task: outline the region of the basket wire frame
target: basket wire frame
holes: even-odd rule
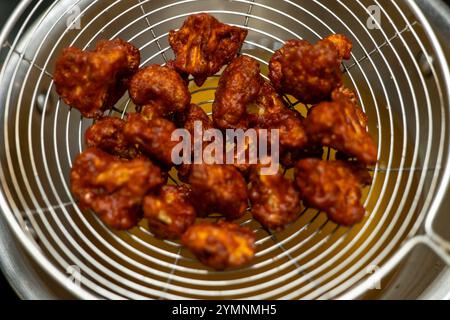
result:
[[[1,79],[0,100],[4,109],[2,140],[5,145],[1,155],[1,205],[6,217],[23,243],[46,270],[76,296],[84,298],[142,299],[213,298],[294,299],[335,298],[353,291],[363,295],[370,283],[370,271],[375,266],[387,274],[396,265],[394,256],[408,248],[404,241],[417,238],[442,176],[443,164],[448,147],[448,75],[443,75],[441,69],[449,68],[442,59],[430,63],[431,76],[425,77],[417,60],[417,52],[423,53],[429,61],[439,55],[422,30],[425,21],[418,19],[413,2],[403,4],[393,1],[333,1],[333,9],[328,1],[308,1],[313,5],[305,5],[304,1],[265,1],[261,0],[209,1],[192,0],[156,2],[149,0],[124,1],[78,1],[56,1],[38,18],[34,11],[43,3],[39,0],[24,17],[18,36],[12,41],[3,42],[8,55]],[[351,62],[342,66],[347,80],[361,98],[361,106],[371,117],[370,132],[379,139],[380,163],[373,170],[374,182],[365,199],[370,213],[362,225],[347,229],[334,225],[320,212],[306,208],[299,216],[299,221],[282,233],[276,234],[263,229],[248,216],[239,223],[256,228],[258,250],[254,264],[238,270],[215,272],[201,266],[177,242],[156,240],[144,225],[132,231],[119,233],[108,229],[96,216],[83,214],[73,201],[68,182],[68,171],[76,154],[83,150],[83,132],[91,123],[55,97],[51,69],[61,47],[72,45],[87,49],[104,35],[111,39],[118,37],[139,44],[143,54],[142,65],[167,62],[171,54],[167,41],[168,25],[176,29],[189,14],[208,12],[229,23],[249,29],[249,36],[240,53],[252,56],[265,66],[270,55],[288,38],[302,38],[306,34],[313,41],[335,32],[349,34],[356,46]],[[383,23],[376,32],[367,29],[366,22],[370,14],[368,6],[374,4],[382,10]],[[64,19],[76,8],[81,8],[79,18],[88,17],[80,30],[73,31]],[[81,286],[74,285],[64,273],[72,265],[81,269]],[[130,100],[124,98],[110,114],[123,116],[133,108]],[[213,94],[215,86],[191,87],[193,97]],[[305,23],[290,12],[311,18],[315,24]],[[205,99],[197,103],[207,108],[214,100]],[[113,18],[102,20],[110,12],[114,12]],[[38,35],[40,42],[36,44],[33,35]],[[333,18],[325,21],[321,15]]]

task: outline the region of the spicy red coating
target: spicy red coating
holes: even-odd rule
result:
[[[127,159],[135,159],[139,154],[139,152],[135,145],[129,143],[126,139],[123,131],[125,125],[125,121],[119,118],[113,117],[104,117],[99,120],[93,125],[86,130],[85,137],[85,143],[88,148],[95,147],[100,149],[112,155]]]
[[[140,61],[140,53],[138,49],[131,44],[120,39],[116,39],[111,41],[103,40],[98,43],[94,51],[84,51],[74,47],[70,47],[63,50],[61,55],[57,58],[54,74],[55,89],[65,103],[70,106],[79,110],[84,117],[91,118],[97,118],[101,116],[104,111],[112,107],[124,94],[128,88],[129,82],[131,77],[138,69]]]
[[[245,56],[240,56],[232,61],[232,62],[225,70],[219,81],[213,106],[213,116],[214,126],[219,129],[225,129],[248,128],[247,108],[249,104],[253,103],[257,98],[263,83],[263,79],[260,74],[260,65],[255,59]]]
[[[143,206],[144,216],[147,219],[149,228],[156,236],[162,239],[179,239],[189,227],[194,224],[196,217],[196,212],[193,206],[188,200],[188,193],[184,186],[180,187],[165,185],[155,194],[151,194],[145,197]]]
[[[133,101],[137,106],[154,105],[159,106],[165,115],[169,115],[173,113],[182,112],[189,106],[191,97],[189,90],[186,84],[179,74],[171,68],[158,65],[151,65],[138,71],[131,79],[129,93]]]
[[[189,228],[187,232],[183,235],[182,240],[183,244],[205,265],[217,270],[223,270],[229,268],[234,268],[242,266],[250,262],[253,258],[256,250],[255,237],[251,230],[229,222],[220,221],[216,224],[206,222],[200,223]]]
[[[237,54],[247,35],[247,30],[237,27],[231,26],[221,23],[211,15],[204,13],[200,13],[188,17],[178,31],[172,30],[169,34],[169,42],[177,58],[171,64],[174,68],[182,74],[189,74],[193,76],[195,81],[198,86],[202,86],[208,77],[213,75],[220,71],[222,67],[230,62]]]
[[[250,114],[249,117],[251,127],[270,130],[277,129],[279,130],[280,150],[283,151],[302,148],[306,145],[308,141],[303,122],[302,116],[295,110],[289,109],[285,104],[280,96],[276,92],[274,88],[269,83],[264,83],[261,88],[255,103],[258,109],[256,114]]]
[[[162,118],[157,118],[150,120],[148,120],[140,114],[130,114],[126,122],[124,129],[124,135],[129,142],[139,146],[140,150],[167,169],[173,166],[172,155],[173,148],[179,143],[171,140],[173,132],[178,128],[170,121]]]
[[[351,226],[362,221],[365,214],[365,209],[361,203],[362,191],[362,187],[371,183],[372,179],[366,168],[360,165],[342,161],[326,161],[315,159],[305,159],[298,162],[296,169],[296,183],[299,188],[301,196],[306,205],[326,212],[330,220],[338,224],[345,226]]]
[[[81,210],[92,209],[108,225],[114,229],[123,230],[132,228],[137,224],[142,214],[142,202],[146,193],[162,186],[165,182],[160,169],[148,160],[141,158],[129,161],[116,158],[96,148],[89,148],[76,158],[71,171],[71,190]]]
[[[199,165],[192,165],[188,180],[192,188],[191,197],[191,201],[196,208],[199,215],[207,215],[215,213],[221,214],[229,220],[234,220],[240,218],[245,214],[248,207],[248,202],[247,185],[243,177],[236,168],[230,165],[212,165],[203,164]]]
[[[330,147],[356,158],[361,162],[367,165],[373,165],[377,163],[378,153],[377,147],[367,130],[367,118],[361,109],[356,106],[348,99],[338,99],[340,100],[329,102],[324,102],[312,108],[305,122],[306,129],[308,136],[312,143]]]
[[[249,193],[249,197],[251,201],[252,207],[251,211],[254,218],[262,224],[266,228],[278,231],[284,229],[286,225],[290,224],[296,220],[300,211],[300,203],[299,194],[295,187],[293,182],[285,178],[283,174],[279,173],[274,175],[261,175],[259,169],[253,169],[250,176],[251,187]]]
[[[304,40],[290,40],[279,50],[272,57],[269,64],[269,77],[277,92],[292,95],[302,103],[313,104],[329,99],[331,92],[342,84],[342,78],[341,63],[343,58],[349,57],[348,50],[351,46],[351,42],[343,36],[335,36],[330,39],[323,39],[314,45]]]

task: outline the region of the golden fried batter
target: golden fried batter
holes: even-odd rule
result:
[[[289,109],[284,103],[281,97],[276,92],[274,88],[269,83],[264,83],[261,88],[255,103],[257,107],[257,114],[250,114],[249,116],[250,126],[255,128],[268,129],[279,129],[280,147],[280,151],[293,150],[303,148],[307,142],[307,137],[303,123],[303,118],[297,111]]]
[[[337,88],[332,92],[332,99],[333,101],[337,101],[341,99],[346,99],[353,103],[355,105],[359,105],[359,99],[356,93],[352,90],[344,86],[341,86]]]
[[[197,209],[198,214],[205,215],[216,213],[220,213],[229,220],[238,219],[244,215],[248,206],[247,185],[243,177],[236,168],[230,165],[210,165],[202,164],[200,165],[192,165],[188,181],[191,185],[192,190],[191,195],[191,201]]]
[[[191,160],[193,160],[195,147],[193,138],[195,134],[196,130],[195,125],[197,121],[201,123],[203,132],[197,132],[197,134],[203,134],[207,130],[212,129],[213,127],[212,121],[204,110],[200,107],[192,103],[189,108],[184,113],[178,114],[176,118],[176,122],[179,127],[184,127],[191,135],[191,145],[192,149]],[[193,165],[185,163],[178,166],[177,165],[178,177],[182,182],[187,182]],[[203,142],[202,147],[202,152],[208,144],[208,142]]]
[[[220,79],[213,106],[213,119],[215,127],[221,129],[225,129],[248,128],[247,106],[255,102],[257,98],[263,83],[263,79],[260,74],[260,65],[255,59],[245,56],[240,56],[232,61],[232,62],[225,70]]]
[[[158,237],[164,239],[179,239],[189,227],[194,224],[196,217],[196,213],[194,208],[188,200],[188,190],[184,187],[169,186],[168,185],[161,188],[161,189],[156,195],[149,195],[145,197],[143,206],[144,216],[148,221],[149,229]]]
[[[219,86],[216,92],[216,97],[213,107],[213,115],[214,125],[218,128],[222,129],[239,128],[245,129],[251,127],[257,129],[280,129],[280,149],[302,148],[307,143],[307,138],[300,114],[294,110],[288,109],[281,98],[272,86],[264,81],[260,74],[259,63],[252,58],[245,56],[234,59],[225,71],[219,82]]]
[[[237,27],[231,26],[221,23],[214,17],[205,13],[192,15],[187,18],[180,30],[177,31],[173,30],[169,32],[169,42],[176,56],[176,60],[172,63],[176,70],[183,74],[189,74],[193,75],[195,82],[198,86],[202,86],[208,77],[213,75],[220,71],[222,67],[230,62],[237,54],[247,35],[247,30]]]
[[[193,226],[183,235],[182,240],[183,244],[192,251],[193,254],[205,265],[218,270],[223,270],[229,268],[239,267],[250,262],[253,258],[256,250],[255,241],[255,236],[251,230],[232,223],[221,221],[216,224],[204,222]]]
[[[205,131],[213,128],[212,121],[206,112],[202,108],[195,104],[191,104],[185,111],[184,113],[178,113],[175,121],[178,127],[184,127],[193,137],[195,132],[195,123],[200,122],[202,126],[203,131]]]
[[[185,129],[189,131],[192,137],[194,137],[195,131],[195,124],[198,120],[202,125],[203,133],[204,134],[206,130],[213,129],[213,125],[212,121],[207,114],[203,109],[196,105],[192,104],[189,110],[178,120],[179,124],[183,125]],[[235,154],[233,166],[234,165],[241,173],[245,174],[251,165],[248,164],[249,156],[249,143],[257,143],[254,141],[249,141],[248,138],[245,142],[246,144],[246,148],[239,151],[245,153],[245,158],[248,163],[242,164],[238,164],[239,154]],[[179,178],[183,181],[187,181],[187,176],[190,171],[190,165],[185,164],[178,167]],[[202,145],[202,155],[205,148],[212,142],[208,141],[204,141]],[[192,151],[194,154],[194,142],[192,139]],[[224,162],[226,158],[226,148],[223,155]],[[201,132],[197,132],[197,134],[202,134]],[[205,156],[209,156],[209,154],[205,154]],[[215,156],[213,153],[211,156]],[[207,160],[203,159],[205,161]]]
[[[353,47],[353,45],[350,39],[349,39],[345,36],[341,34],[334,34],[325,38],[323,41],[328,41],[334,44],[338,51],[339,56],[341,60],[348,60],[351,58],[351,54]]]
[[[130,81],[132,77],[139,69],[141,59],[140,50],[131,44],[119,39],[111,41],[105,40],[101,40],[97,43],[96,50],[100,52],[106,52],[120,48],[125,51],[127,60],[127,66],[128,66],[126,70],[118,74],[120,81],[116,82],[116,86],[110,93],[110,101],[113,101],[114,103],[120,99],[129,88]]]
[[[194,152],[194,137],[196,134],[200,136],[204,134],[204,132],[210,129],[213,129],[212,121],[204,110],[200,107],[192,103],[188,110],[183,117],[183,127],[191,134],[192,140],[192,152]],[[209,144],[205,140],[203,143],[203,149]],[[196,126],[196,122],[201,123],[201,129]]]
[[[140,61],[140,51],[131,44],[119,39],[111,41],[103,40],[98,43],[94,51],[83,51],[77,48],[72,47],[64,49],[61,55],[57,60],[54,75],[55,86],[57,92],[66,104],[79,110],[84,117],[91,118],[96,118],[101,116],[104,111],[112,107],[121,98],[128,88],[130,78],[138,69]]]
[[[123,131],[125,125],[125,121],[119,118],[113,117],[104,117],[97,121],[94,125],[87,129],[85,136],[85,143],[88,148],[95,147],[100,149],[112,155],[127,159],[135,159],[139,154],[138,149],[134,145],[129,143],[125,138]]]
[[[263,121],[265,116],[270,116],[270,115],[283,112],[288,109],[282,98],[278,95],[272,85],[266,82],[261,85],[255,104],[257,108],[256,116],[259,116]]]
[[[340,35],[336,35],[320,41],[316,44],[312,46],[309,42],[302,40],[291,40],[287,41],[283,48],[277,51],[270,61],[269,68],[270,72],[269,77],[278,93],[289,94],[293,96],[303,103],[310,104],[315,104],[328,99],[335,88],[341,86],[342,82],[342,72],[340,68],[342,60],[348,58],[352,46],[350,40]]]
[[[305,124],[308,136],[312,142],[333,148],[357,159],[367,165],[374,165],[377,161],[377,147],[370,135],[366,130],[367,123],[366,118],[361,109],[356,106],[348,99],[339,99],[341,100],[330,102],[324,102],[312,108],[306,120]]]
[[[186,86],[188,86],[190,85],[189,74],[185,73],[180,70],[177,70],[175,65],[176,63],[176,61],[174,60],[169,60],[165,65],[166,67],[175,71],[180,75],[184,82],[185,82]]]
[[[372,179],[366,168],[359,165],[341,161],[326,161],[315,159],[306,159],[298,162],[296,169],[296,182],[304,201],[306,205],[325,211],[328,215],[329,219],[341,225],[348,226],[361,222],[365,214],[365,210],[361,203],[361,199],[362,195],[361,188],[366,185],[370,184]]]
[[[137,111],[147,120],[152,120],[158,118],[164,118],[167,116],[166,112],[166,108],[162,105],[158,103],[150,103],[141,107],[137,107]]]
[[[303,119],[300,114],[296,111],[287,109],[282,113],[277,114],[273,114],[267,118],[265,124],[264,122],[264,127],[268,129],[279,129],[280,139],[280,150],[290,150],[298,148],[302,148],[306,145],[308,141],[306,132],[303,123]]]
[[[359,106],[359,99],[356,93],[352,90],[343,86],[340,87],[333,91],[332,96],[332,100],[338,102],[344,100],[346,100],[348,104],[349,103],[353,104],[356,108],[355,109],[360,123],[362,127],[367,128],[368,124],[368,120],[369,120],[367,116]]]
[[[170,68],[157,65],[151,65],[140,70],[132,77],[129,90],[130,96],[137,106],[143,106],[150,105],[159,107],[161,111],[164,110],[164,115],[168,115],[179,112],[184,112],[190,103],[191,95],[184,81],[178,73]]]
[[[300,211],[300,201],[298,192],[296,190],[292,181],[286,179],[281,172],[274,175],[260,175],[260,170],[256,168],[252,170],[250,177],[251,187],[249,192],[249,196],[252,206],[252,216],[266,228],[278,231],[283,229],[288,224],[296,220]]]
[[[171,141],[172,133],[176,130],[176,126],[171,121],[161,118],[157,118],[150,120],[148,120],[140,114],[130,114],[126,122],[124,129],[124,135],[129,142],[139,146],[140,149],[149,156],[167,169],[173,166],[172,157],[172,149],[179,143],[177,142]]]
[[[79,205],[81,210],[92,209],[110,227],[120,230],[130,229],[136,225],[142,214],[142,202],[146,193],[161,186],[165,182],[160,169],[152,164],[149,160],[141,158],[128,161],[119,159],[95,148],[89,148],[78,156],[75,161],[71,173],[71,190]]]

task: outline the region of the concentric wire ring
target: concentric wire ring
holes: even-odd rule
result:
[[[446,134],[448,111],[446,79],[440,71],[447,67],[443,60],[431,66],[431,78],[424,75],[416,59],[418,52],[430,58],[437,50],[422,31],[423,20],[415,15],[413,4],[372,2],[380,9],[382,20],[372,30],[367,27],[370,11],[366,3],[337,1],[332,5],[327,1],[312,1],[308,4],[292,1],[201,1],[193,0],[156,2],[150,0],[122,1],[66,1],[55,2],[38,18],[35,11],[42,5],[42,1],[30,8],[18,36],[9,46],[7,61],[2,73],[0,95],[3,111],[1,198],[5,215],[28,248],[46,269],[74,294],[80,297],[131,298],[265,298],[334,298],[346,292],[366,278],[374,267],[381,268],[407,238],[416,234],[432,202],[432,196],[440,181],[441,164],[449,146]],[[144,225],[129,232],[118,233],[107,228],[94,215],[82,213],[73,201],[68,182],[68,175],[74,156],[83,150],[83,133],[91,122],[58,100],[51,77],[55,59],[62,48],[71,45],[86,49],[102,38],[122,38],[139,46],[143,54],[143,65],[154,63],[163,64],[173,56],[167,42],[168,31],[179,27],[186,17],[196,12],[209,12],[224,22],[249,29],[249,34],[241,53],[257,59],[263,67],[263,76],[267,76],[267,60],[289,38],[303,38],[314,41],[332,33],[343,33],[352,38],[355,48],[352,60],[344,66],[347,84],[358,92],[363,108],[371,119],[370,132],[379,140],[380,164],[374,168],[374,182],[366,197],[368,216],[364,223],[351,229],[340,228],[327,220],[325,215],[311,209],[304,210],[295,224],[279,234],[268,233],[247,215],[240,223],[253,227],[257,236],[259,250],[254,264],[238,270],[215,272],[202,266],[176,242],[156,240]],[[203,88],[191,87],[193,100],[207,110],[211,107],[218,76],[211,78]],[[81,287],[74,286],[63,276],[69,266],[77,266],[81,272]],[[126,96],[112,113],[122,117],[134,107]],[[45,97],[41,110],[37,108],[39,96]],[[71,28],[81,18],[81,30]]]

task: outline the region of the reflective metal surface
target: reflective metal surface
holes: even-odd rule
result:
[[[0,135],[0,200],[3,229],[10,228],[14,240],[0,248],[9,259],[2,260],[2,266],[23,297],[136,298],[300,299],[361,298],[444,298],[450,291],[448,277],[448,230],[438,227],[450,221],[450,216],[442,209],[450,179],[449,152],[450,75],[447,62],[435,34],[415,1],[270,1],[266,0],[204,1],[189,0],[181,1],[85,1],[66,0],[54,2],[43,15],[37,14],[31,1],[23,1],[0,36],[8,57],[0,77],[0,101],[2,129]],[[202,11],[212,13],[222,21],[247,28],[250,34],[241,52],[259,59],[267,76],[267,60],[286,39],[299,38],[315,41],[331,33],[344,33],[351,37],[355,45],[352,60],[345,64],[346,84],[358,92],[362,106],[371,120],[369,130],[379,143],[380,159],[378,166],[373,169],[374,183],[365,196],[368,215],[363,223],[350,229],[342,228],[330,222],[323,213],[308,208],[299,214],[299,220],[282,233],[269,234],[248,216],[239,222],[255,229],[259,250],[254,263],[246,268],[215,273],[201,265],[176,242],[156,240],[144,225],[128,232],[115,232],[107,228],[94,215],[81,213],[69,193],[68,177],[72,160],[83,148],[83,132],[92,123],[63,104],[56,95],[52,80],[54,61],[61,49],[70,45],[89,49],[98,39],[120,37],[137,45],[142,51],[144,65],[165,62],[173,57],[167,41],[168,30],[179,27],[188,14]],[[217,77],[209,80],[202,89],[190,85],[194,102],[210,109],[217,81]],[[119,116],[134,109],[127,96],[117,106]],[[41,287],[42,291],[28,292],[24,283],[29,272],[34,273],[30,287]],[[14,25],[22,27],[16,38],[5,38]],[[380,21],[370,14],[379,9]],[[296,105],[305,113],[307,107]]]

